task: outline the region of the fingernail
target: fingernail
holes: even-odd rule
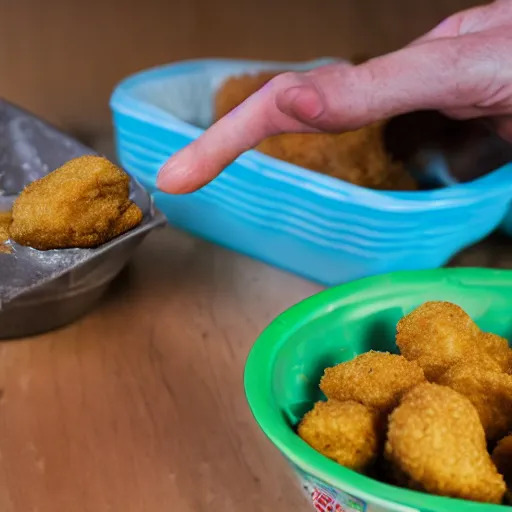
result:
[[[183,175],[185,167],[181,162],[179,156],[175,155],[162,166],[158,173],[156,183],[158,188],[163,191],[168,191],[173,188],[173,184],[178,176]]]
[[[172,164],[166,163],[160,169],[157,175],[156,183],[157,187],[161,190],[165,187],[165,181],[166,183],[168,173],[172,170]]]

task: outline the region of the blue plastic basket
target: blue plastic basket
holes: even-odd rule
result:
[[[269,69],[307,69],[331,59],[300,64],[211,59],[182,62],[142,72],[123,81],[116,89],[111,99],[120,163],[153,194],[158,207],[173,225],[224,246],[327,285],[333,285],[359,278],[392,271],[435,268],[443,265],[462,249],[485,237],[500,224],[508,208],[512,183],[512,165],[506,166],[474,182],[426,192],[385,192],[366,189],[278,160],[255,151],[245,153],[211,184],[190,195],[170,196],[156,190],[156,178],[159,168],[169,156],[198,136],[212,121],[213,94],[226,77],[238,74]]]
[[[510,210],[509,210],[504,219],[501,226],[502,230],[508,235],[512,237],[512,209]]]
[[[438,186],[447,187],[452,187],[460,184],[450,171],[449,166],[445,159],[440,155],[432,155],[427,164],[427,168],[425,174],[429,182]],[[512,207],[508,209],[500,226],[500,230],[507,235],[512,237]],[[512,197],[512,190],[509,189],[510,196]]]

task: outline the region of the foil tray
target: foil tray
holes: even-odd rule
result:
[[[26,336],[44,332],[70,323],[86,313],[102,295],[110,283],[124,267],[137,247],[152,229],[165,224],[165,218],[154,206],[152,200],[145,190],[132,178],[130,191],[132,200],[142,209],[144,215],[142,223],[138,227],[95,249],[73,249],[46,251],[39,251],[11,243],[11,254],[0,254],[0,339]],[[27,184],[45,175],[73,158],[87,154],[97,154],[96,152],[30,114],[0,98],[0,211],[9,209],[16,197]]]

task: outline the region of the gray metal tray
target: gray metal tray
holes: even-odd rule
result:
[[[165,223],[165,218],[154,206],[151,198],[141,186],[132,177],[131,186],[131,197],[143,211],[144,217],[141,224],[129,232],[95,249],[72,249],[48,251],[39,251],[12,243],[12,254],[0,254],[0,339],[25,336],[43,332],[70,323],[87,312],[101,296],[111,282],[127,263],[136,248],[151,230]],[[86,154],[95,154],[94,151],[12,104],[0,99],[0,210],[7,210],[24,186],[50,172],[71,159]]]

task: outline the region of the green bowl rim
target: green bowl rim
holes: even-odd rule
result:
[[[407,287],[420,284],[427,286],[447,281],[467,287],[482,287],[490,285],[512,287],[512,270],[502,270],[479,268],[449,268],[430,270],[397,272],[363,279],[328,289],[302,301],[282,313],[266,328],[256,341],[246,362],[244,381],[246,396],[254,418],[268,438],[282,453],[291,462],[303,471],[339,489],[369,502],[385,506],[391,503],[398,510],[407,510],[411,507],[439,512],[455,512],[462,510],[469,512],[489,512],[510,510],[510,507],[468,501],[431,495],[386,484],[341,466],[318,453],[301,440],[282,420],[280,413],[272,404],[271,374],[278,351],[291,333],[324,313],[326,309],[333,309],[349,303],[353,304],[370,297],[381,297],[389,294],[389,284]]]

